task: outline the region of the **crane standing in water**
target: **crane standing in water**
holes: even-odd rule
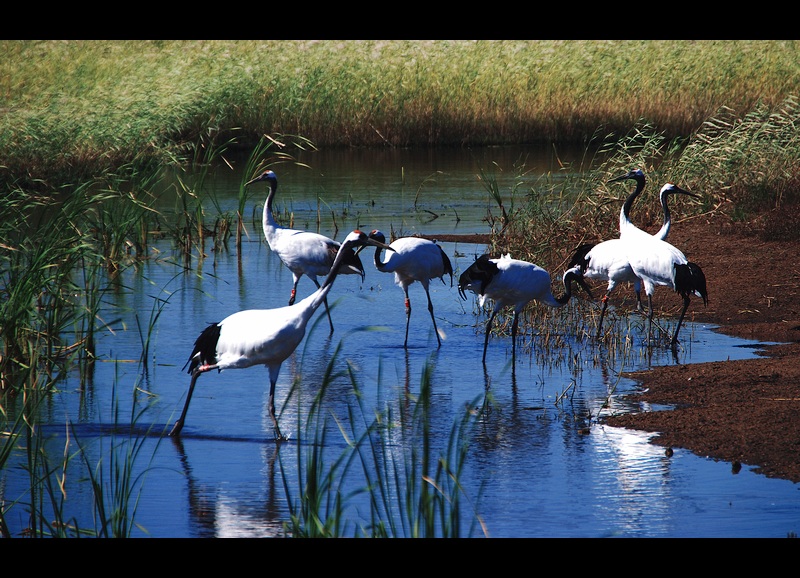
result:
[[[487,255],[482,255],[460,275],[458,286],[460,296],[466,300],[465,290],[470,290],[478,296],[480,306],[490,299],[494,302],[491,314],[486,324],[483,354],[483,363],[485,363],[489,335],[495,317],[504,307],[513,307],[514,315],[511,332],[512,338],[512,359],[515,359],[515,352],[519,315],[530,301],[535,300],[550,307],[559,308],[566,304],[572,295],[570,282],[575,281],[592,297],[591,291],[581,276],[572,271],[565,272],[562,279],[566,292],[560,297],[554,297],[551,288],[551,276],[546,270],[535,264],[521,260],[513,259],[508,254],[494,260]]]
[[[419,282],[425,291],[428,303],[428,309],[433,325],[439,347],[441,347],[441,341],[434,314],[434,309],[429,289],[431,279],[440,278],[444,284],[444,276],[449,273],[452,287],[453,275],[453,269],[450,259],[441,247],[433,241],[416,237],[402,237],[392,242],[389,246],[392,250],[384,262],[382,258],[382,246],[386,241],[385,235],[380,230],[374,230],[368,235],[380,243],[376,249],[374,257],[375,266],[380,271],[386,273],[394,273],[396,284],[401,287],[405,295],[406,325],[404,347],[407,348],[411,309],[411,304],[408,292],[409,286],[415,282]]]
[[[275,173],[271,170],[267,170],[245,184],[245,187],[257,182],[266,181],[269,186],[269,192],[263,211],[262,222],[264,234],[270,247],[293,274],[293,284],[289,301],[289,306],[295,303],[298,282],[303,275],[309,276],[319,290],[320,284],[316,277],[328,275],[335,258],[340,248],[340,243],[318,233],[281,227],[273,217],[273,205],[278,185]],[[352,250],[343,255],[343,268],[340,274],[359,274],[363,280],[365,272],[359,256]],[[327,299],[325,299],[325,307],[329,322],[331,334],[334,329],[328,306]]]
[[[213,370],[240,369],[263,364],[268,369],[270,382],[269,411],[274,427],[276,441],[284,440],[279,428],[274,406],[274,396],[277,379],[283,362],[293,353],[304,337],[307,324],[320,305],[324,302],[337,276],[352,252],[357,248],[369,245],[392,251],[391,247],[381,243],[359,230],[353,230],[346,238],[339,250],[327,276],[319,289],[296,304],[270,309],[255,309],[239,311],[216,323],[212,323],[201,332],[187,361],[191,380],[184,407],[179,418],[170,432],[170,436],[177,436],[181,433],[196,382],[200,374]]]

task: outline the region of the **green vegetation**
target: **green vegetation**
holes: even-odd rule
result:
[[[204,184],[210,169],[236,147],[251,151],[246,165],[252,169],[290,160],[299,148],[345,146],[471,146],[533,142],[583,143],[588,154],[580,167],[542,177],[525,189],[526,166],[515,167],[521,177],[510,191],[501,190],[489,166],[478,175],[496,206],[487,207],[492,254],[508,252],[560,271],[578,243],[613,237],[623,191],[606,181],[638,165],[654,183],[675,182],[703,197],[678,201],[682,214],[692,217],[715,210],[756,223],[754,230],[768,239],[800,235],[799,212],[783,210],[781,220],[763,216],[800,203],[800,57],[799,41],[1,41],[0,190],[0,357],[1,469],[17,444],[29,451],[31,531],[37,535],[82,535],[64,512],[57,481],[75,455],[87,460],[83,448],[56,467],[46,461],[36,426],[38,402],[76,365],[85,376],[94,361],[94,336],[114,322],[98,315],[103,296],[114,289],[119,272],[153,256],[147,247],[155,234],[170,237],[187,270],[206,255],[205,239],[213,237],[217,253],[233,235],[239,251],[248,193],[242,183],[237,211],[224,215]],[[461,519],[458,474],[466,455],[462,441],[468,418],[454,426],[448,451],[438,461],[426,445],[426,375],[415,415],[402,431],[410,433],[410,455],[390,455],[380,420],[348,433],[355,451],[326,470],[322,442],[307,456],[302,498],[292,506],[292,535],[341,536],[348,530],[361,535],[414,536],[459,535]],[[135,435],[112,449],[108,471],[84,461],[98,503],[97,526],[89,535],[131,535],[139,482],[131,473],[143,446]],[[359,463],[380,477],[367,483],[374,493],[371,524],[354,530],[341,524],[342,500],[336,479]],[[561,322],[586,332],[588,312],[569,307],[558,313],[532,310],[520,326],[554,327]],[[164,171],[175,173],[177,207],[168,217],[156,208]],[[142,345],[140,366],[147,371],[151,332],[167,299],[157,299],[147,324],[137,319]],[[636,213],[639,224],[647,228],[661,220],[658,209]],[[538,337],[556,351],[561,330],[545,328]],[[1,504],[0,536],[9,534],[3,517],[15,504]],[[620,339],[611,318],[604,340]]]
[[[432,365],[427,361],[423,367],[418,396],[403,391],[395,410],[390,406],[378,411],[361,403],[360,389],[352,367],[348,366],[346,375],[334,372],[345,336],[339,343],[328,365],[322,385],[309,409],[305,432],[297,431],[297,439],[315,440],[313,445],[298,443],[296,447],[297,479],[294,484],[283,474],[283,485],[289,502],[290,518],[284,525],[285,532],[292,537],[403,537],[412,538],[461,537],[466,529],[471,537],[476,532],[487,535],[473,497],[465,495],[459,481],[467,456],[476,415],[468,406],[453,425],[444,447],[437,449],[430,421]],[[348,420],[336,423],[348,447],[338,456],[330,457],[325,443],[327,412],[322,406],[327,387],[339,376],[348,379],[355,392],[357,406],[348,405]],[[368,495],[369,511],[353,514],[348,511],[351,499],[362,493]],[[346,485],[345,480],[360,479],[354,491],[352,481]],[[463,509],[472,514],[465,520]],[[470,405],[477,408],[480,403],[476,400]]]
[[[690,135],[723,106],[743,116],[760,104],[773,108],[800,89],[800,41],[378,41],[0,41],[0,93],[4,101],[0,124],[0,157],[7,169],[0,174],[3,181],[22,184],[43,178],[52,188],[125,165],[165,164],[183,156],[199,143],[237,138],[240,143],[254,143],[263,134],[299,134],[319,146],[456,146],[543,142],[587,142],[599,129],[623,135],[642,118],[670,138]]]

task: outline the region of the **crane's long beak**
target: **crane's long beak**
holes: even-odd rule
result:
[[[614,178],[606,182],[608,183],[612,183],[621,181],[626,179],[629,178],[629,173],[626,173],[622,175]]]
[[[389,245],[368,237],[364,245],[359,246],[356,250],[356,254],[357,254],[368,245],[381,248],[390,251],[395,252],[395,250]]]
[[[256,177],[247,182],[246,182],[244,186],[246,187],[256,182],[258,182],[262,180],[262,175],[260,175]]]
[[[390,245],[382,243],[376,240],[369,238],[366,244],[358,246],[355,250],[355,254],[357,255],[364,249],[369,245],[381,248],[389,251],[396,252]]]
[[[672,192],[673,193],[677,193],[684,194],[693,198],[697,199],[701,198],[700,195],[696,194],[680,188],[680,187],[675,186],[675,187]]]
[[[578,284],[582,287],[589,297],[590,299],[594,299],[593,295],[588,285],[582,276],[576,276],[575,280],[576,280]]]

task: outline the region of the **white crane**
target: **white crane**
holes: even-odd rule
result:
[[[671,340],[671,346],[676,348],[679,331],[690,302],[690,295],[695,294],[703,299],[704,305],[708,304],[708,297],[706,279],[702,269],[695,263],[688,261],[684,254],[668,242],[653,237],[636,239],[622,239],[623,247],[633,273],[642,280],[648,300],[649,311],[648,344],[652,333],[652,321],[653,313],[652,296],[657,285],[669,286],[683,298],[683,306],[677,326]]]
[[[466,289],[477,295],[481,308],[488,299],[493,300],[493,309],[486,324],[483,357],[484,365],[487,349],[489,336],[494,318],[504,307],[514,307],[514,315],[511,334],[512,338],[512,359],[515,359],[516,339],[519,315],[528,303],[533,300],[554,308],[559,308],[566,304],[572,295],[571,282],[576,281],[592,298],[592,294],[582,276],[571,270],[564,273],[562,280],[566,292],[560,297],[555,297],[552,292],[550,274],[540,266],[526,261],[513,259],[507,254],[498,259],[485,254],[480,257],[461,274],[458,285],[459,295],[466,300]]]
[[[269,186],[269,193],[264,208],[262,218],[263,231],[270,249],[277,254],[280,259],[293,274],[293,284],[288,305],[294,305],[298,282],[303,275],[309,276],[319,290],[320,284],[316,277],[327,275],[340,248],[340,243],[321,234],[283,227],[278,224],[273,215],[273,204],[278,185],[275,173],[271,170],[267,170],[248,182],[244,186],[265,180]],[[365,272],[360,259],[355,252],[351,251],[344,255],[344,266],[340,274],[357,274],[364,278]],[[325,306],[332,334],[334,329],[326,298]]]
[[[622,282],[629,282],[633,284],[637,302],[637,310],[642,311],[643,307],[641,299],[641,280],[636,276],[627,259],[624,241],[635,243],[639,239],[654,238],[665,241],[671,226],[671,216],[668,206],[668,196],[672,194],[684,194],[695,198],[698,196],[667,182],[661,189],[659,195],[663,213],[663,225],[655,235],[651,235],[637,228],[628,220],[626,227],[627,235],[595,244],[585,244],[578,247],[568,266],[576,273],[588,278],[608,281],[606,292],[602,299],[602,307],[597,329],[596,338],[600,336],[609,298],[616,285]],[[640,193],[644,182],[644,175],[639,169],[612,180],[640,177],[639,186],[626,200],[627,210],[631,209],[629,201]],[[621,212],[621,227],[623,218],[627,213]]]
[[[420,283],[425,291],[428,303],[428,309],[433,325],[439,347],[441,347],[441,341],[434,314],[434,309],[429,290],[430,280],[438,278],[445,284],[444,276],[449,274],[452,287],[453,279],[453,269],[450,259],[441,247],[436,243],[426,239],[415,237],[402,237],[392,242],[389,246],[393,252],[387,255],[386,261],[382,261],[382,248],[379,244],[375,251],[374,260],[376,268],[380,271],[386,273],[394,273],[395,283],[403,290],[405,297],[405,305],[407,321],[405,334],[404,347],[407,348],[411,309],[411,304],[408,291],[410,285],[416,282]],[[385,235],[379,230],[370,231],[369,237],[385,244],[386,240]]]
[[[274,404],[275,387],[282,363],[293,353],[304,337],[307,324],[329,292],[337,276],[345,265],[347,256],[356,248],[369,245],[392,250],[388,246],[368,237],[366,233],[355,229],[346,237],[339,250],[327,276],[319,289],[296,304],[270,309],[255,309],[239,311],[227,317],[220,322],[211,324],[203,330],[195,342],[193,350],[187,362],[191,380],[185,403],[181,415],[170,432],[170,436],[178,436],[183,427],[195,384],[201,374],[212,370],[241,369],[261,364],[268,369],[270,382],[269,405],[276,441],[283,440],[275,413]]]

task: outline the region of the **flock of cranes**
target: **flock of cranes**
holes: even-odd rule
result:
[[[272,210],[278,184],[273,170],[266,170],[245,184],[267,182],[269,191],[263,212],[263,231],[269,246],[293,274],[293,284],[288,305],[270,309],[256,309],[240,311],[206,327],[197,338],[186,365],[191,381],[181,415],[170,432],[170,436],[180,436],[194,388],[200,374],[213,370],[240,369],[262,364],[268,369],[270,385],[269,406],[276,441],[283,441],[274,407],[274,393],[281,366],[302,341],[309,321],[323,302],[332,334],[334,328],[326,298],[339,274],[357,274],[364,278],[365,270],[359,255],[365,247],[375,247],[374,265],[379,272],[393,273],[395,282],[404,291],[406,316],[404,348],[407,348],[411,309],[408,287],[417,281],[425,290],[429,312],[439,348],[442,344],[429,291],[430,280],[449,278],[452,287],[454,273],[450,259],[438,243],[417,237],[402,237],[389,244],[380,230],[350,232],[342,243],[316,233],[282,227],[275,220]],[[648,301],[648,347],[651,342],[654,289],[660,285],[669,287],[683,298],[683,307],[671,341],[673,349],[678,345],[678,334],[692,295],[697,295],[707,304],[706,279],[700,267],[687,259],[683,253],[665,240],[672,225],[666,197],[672,194],[695,195],[669,183],[661,187],[660,198],[664,219],[662,229],[654,236],[636,227],[630,220],[630,208],[647,183],[644,173],[638,168],[608,182],[635,180],[636,188],[627,198],[620,212],[620,237],[596,244],[579,246],[562,276],[564,291],[558,298],[552,293],[550,273],[537,265],[504,255],[499,258],[482,255],[459,276],[458,295],[466,300],[468,290],[475,294],[481,307],[489,300],[494,304],[486,325],[482,360],[485,365],[489,337],[495,316],[506,307],[512,307],[514,314],[511,333],[514,360],[519,315],[528,303],[535,301],[554,308],[563,307],[572,296],[572,282],[576,283],[593,299],[585,278],[608,281],[597,330],[599,338],[610,294],[619,282],[631,282],[636,292],[638,310],[643,310],[640,292],[643,285]],[[309,277],[317,287],[316,292],[296,302],[297,285],[303,276]],[[322,285],[316,278],[325,276]]]

